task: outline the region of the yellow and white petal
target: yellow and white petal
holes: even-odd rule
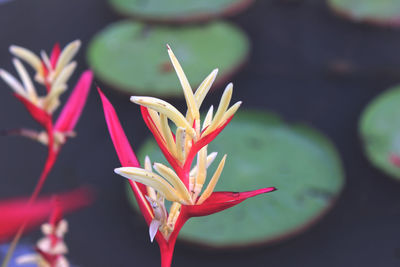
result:
[[[183,198],[179,194],[171,185],[158,175],[140,168],[132,167],[122,167],[120,168],[115,168],[114,172],[124,177],[134,181],[142,183],[148,186],[152,187],[165,197],[167,200],[172,201],[181,202],[185,202]]]
[[[201,204],[211,195],[214,190],[217,183],[221,174],[225,163],[226,157],[228,155],[224,155],[224,156],[218,166],[207,187],[199,199],[196,204],[200,205]]]
[[[67,66],[74,56],[75,56],[79,49],[81,45],[81,41],[80,40],[76,40],[66,45],[66,47],[64,48],[60,54],[59,58],[58,58],[55,70],[56,76],[63,70],[65,66]]]
[[[242,103],[242,101],[239,101],[237,102],[228,109],[223,116],[221,120],[221,123],[225,122],[228,119],[235,114],[237,110],[238,110]]]
[[[146,154],[144,166],[146,171],[152,172],[152,167],[150,158]],[[154,189],[155,188],[149,187],[151,186],[146,186],[147,192],[147,194],[151,199],[156,200],[156,193]]]
[[[180,127],[178,127],[176,133],[176,144],[177,158],[179,161],[183,163],[185,159],[185,148],[186,132],[184,128]]]
[[[21,62],[21,61],[16,58],[14,58],[13,61],[13,63],[23,83],[25,89],[29,98],[34,104],[38,104],[38,97],[35,88],[31,79],[27,71]]]
[[[195,136],[195,131],[187,121],[183,115],[173,106],[167,102],[157,98],[151,97],[145,97],[133,96],[130,98],[131,102],[138,104],[157,111],[160,113],[164,114],[179,127],[185,128],[189,135],[193,137]]]
[[[149,114],[157,129],[160,129],[161,127],[160,120],[160,116],[158,112],[152,109],[148,109]],[[165,137],[164,137],[162,132],[160,132],[162,139],[165,139]]]
[[[52,89],[53,87],[57,87],[63,84],[66,84],[68,80],[71,76],[76,68],[77,64],[75,61],[70,63],[60,72],[60,73],[55,80],[52,85]]]
[[[38,72],[41,72],[42,67],[42,63],[39,57],[36,55],[31,51],[25,48],[19,46],[13,45],[11,45],[9,49],[10,53],[17,57],[18,57],[23,60],[30,65],[34,69]]]
[[[55,232],[56,236],[59,236],[57,237],[62,238],[68,231],[68,222],[64,219],[62,220],[58,223],[57,228]]]
[[[178,217],[180,213],[181,208],[181,204],[177,202],[173,202],[171,206],[167,222],[167,225],[173,229]]]
[[[233,88],[233,84],[229,83],[225,89],[220,101],[218,108],[213,120],[208,128],[203,132],[202,136],[205,136],[211,132],[215,129],[216,129],[223,117],[229,105],[232,96]]]
[[[66,91],[67,87],[67,85],[66,84],[62,84],[57,87],[53,86],[50,91],[50,92],[43,100],[43,108],[49,113],[51,113],[60,105],[59,96]]]
[[[211,105],[210,109],[209,109],[203,122],[202,130],[203,130],[208,127],[211,123],[213,115],[213,105]]]
[[[205,146],[198,152],[197,157],[197,169],[193,190],[194,193],[192,198],[196,200],[201,191],[206,178],[207,172],[207,146]]]
[[[166,166],[160,163],[154,163],[153,167],[156,171],[166,179],[173,186],[175,190],[179,192],[180,195],[184,198],[186,202],[190,203],[191,201],[191,197],[187,189],[184,184],[174,171]]]
[[[51,71],[53,68],[51,64],[50,60],[47,54],[44,50],[41,50],[40,54],[42,59],[42,63],[43,61],[45,65],[47,69],[47,70]]]
[[[218,152],[214,152],[210,153],[207,157],[207,168],[212,164],[218,154]],[[197,172],[197,166],[198,165],[194,166],[192,170],[190,172],[190,176],[195,176]]]
[[[199,86],[195,93],[195,98],[197,105],[198,108],[200,109],[202,103],[205,97],[208,93],[211,87],[215,80],[218,73],[218,69],[214,69]]]
[[[169,56],[172,63],[182,86],[184,94],[187,104],[188,110],[191,115],[192,119],[197,119],[200,117],[199,112],[198,106],[197,106],[193,92],[185,74],[179,62],[172,51],[168,44],[167,47]]]
[[[8,84],[14,92],[28,99],[29,99],[28,95],[21,83],[12,75],[8,72],[2,69],[0,69],[0,76],[4,81],[4,82]]]
[[[52,225],[48,223],[45,223],[41,225],[41,230],[44,235],[50,235],[53,231],[54,230]]]
[[[168,123],[168,119],[166,115],[165,114],[161,114],[160,117],[160,127],[159,129],[163,136],[166,142],[166,146],[167,146],[169,152],[175,157],[177,156],[176,146],[173,137],[171,130]]]

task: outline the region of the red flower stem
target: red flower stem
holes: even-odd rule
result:
[[[176,223],[173,231],[170,236],[168,241],[164,242],[157,242],[159,243],[161,259],[161,267],[170,267],[172,262],[173,255],[176,241],[179,233],[181,229],[188,219],[187,213],[186,212],[183,206]]]
[[[173,245],[169,243],[162,243],[160,246],[161,263],[161,267],[170,267],[172,262],[173,255],[174,249],[174,245]]]

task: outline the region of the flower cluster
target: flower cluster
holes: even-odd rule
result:
[[[150,240],[156,239],[160,247],[162,266],[170,266],[176,238],[182,226],[190,217],[203,216],[218,212],[236,205],[250,197],[276,190],[274,186],[252,191],[239,193],[235,192],[214,192],[215,187],[222,172],[226,158],[225,154],[204,189],[207,176],[207,169],[217,156],[216,152],[208,153],[207,146],[224,128],[230,121],[242,103],[240,101],[229,107],[234,85],[230,83],[225,89],[215,114],[211,106],[202,122],[200,116],[200,108],[216,77],[218,70],[213,70],[209,76],[203,81],[194,93],[178,61],[168,45],[168,54],[182,86],[187,106],[187,111],[185,115],[181,113],[170,104],[158,98],[133,96],[130,101],[140,105],[143,118],[146,124],[154,136],[161,150],[172,168],[166,166],[160,163],[151,164],[150,157],[146,157],[144,167],[142,169],[131,148],[113,107],[99,89],[103,104],[107,125],[119,158],[123,167],[114,169],[116,173],[128,178],[140,208],[149,226]],[[167,211],[165,200],[172,202],[170,209]],[[175,132],[171,131],[170,121],[177,127]],[[196,156],[197,162],[193,164]]]
[[[68,224],[66,220],[62,219],[62,213],[60,208],[56,207],[53,212],[48,223],[43,224],[41,228],[44,237],[40,239],[37,243],[36,248],[37,253],[33,254],[24,255],[17,258],[17,264],[21,265],[28,264],[35,264],[39,267],[69,267],[70,265],[68,261],[65,256],[68,252],[68,249],[64,241],[64,236],[68,230]]]
[[[18,79],[8,72],[0,68],[0,76],[11,88],[14,92],[15,97],[23,104],[34,120],[36,120],[44,129],[40,131],[25,128],[6,131],[5,134],[9,135],[14,134],[30,138],[48,146],[48,153],[45,165],[34,189],[26,205],[29,209],[34,204],[56,160],[61,148],[65,143],[68,137],[75,136],[74,128],[80,116],[86,101],[92,83],[93,75],[90,70],[84,71],[55,122],[53,120],[53,113],[60,105],[60,96],[68,88],[67,83],[76,68],[77,64],[73,59],[80,47],[80,41],[76,40],[67,45],[62,51],[57,43],[49,55],[45,52],[41,50],[40,57],[36,55],[28,49],[14,45],[10,46],[10,52],[14,56],[13,63],[19,77]],[[9,261],[17,243],[29,221],[27,219],[17,225],[18,230],[3,262],[2,266],[7,266],[7,262]],[[27,70],[22,62],[24,62],[32,68],[35,72],[34,80],[41,85],[45,87],[45,94],[39,94]]]
[[[65,142],[67,137],[71,137],[75,135],[73,131],[74,126],[79,117],[84,104],[85,103],[92,79],[92,73],[89,71],[84,72],[73,92],[78,91],[72,95],[54,126],[52,120],[52,113],[59,107],[61,94],[65,92],[68,87],[67,83],[78,64],[72,60],[78,51],[80,46],[80,41],[76,40],[69,44],[61,51],[58,44],[55,45],[49,57],[45,51],[40,51],[41,58],[29,50],[15,45],[10,46],[10,52],[15,56],[13,63],[20,79],[19,80],[5,70],[0,69],[0,76],[11,88],[14,92],[16,97],[24,104],[34,119],[38,121],[46,130],[39,132],[32,130],[22,129],[18,131],[18,134],[38,141],[56,150]],[[40,96],[37,91],[32,80],[29,75],[21,60],[33,68],[36,73],[34,80],[45,87],[46,91],[46,95]]]

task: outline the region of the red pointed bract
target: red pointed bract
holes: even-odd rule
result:
[[[50,58],[50,63],[53,69],[54,68],[55,68],[60,54],[61,52],[60,46],[58,42],[54,45],[54,46],[51,53]]]
[[[161,139],[161,135],[158,131],[157,128],[154,123],[150,116],[147,108],[143,106],[140,106],[143,119],[149,129],[152,133],[159,147],[169,163],[173,168],[174,170],[178,170],[182,169],[178,162],[172,155],[164,144],[163,140]]]
[[[34,119],[40,124],[44,127],[47,128],[50,123],[51,125],[51,115],[49,114],[45,111],[41,109],[37,106],[24,97],[18,94],[14,94],[14,95],[25,107]]]
[[[81,114],[86,102],[90,89],[93,77],[93,72],[87,69],[81,76],[69,98],[59,116],[55,125],[54,129],[60,132],[68,132],[73,130]]]
[[[102,91],[98,87],[98,92],[101,98],[103,106],[104,112],[105,117],[109,132],[112,140],[119,159],[122,166],[127,167],[140,167],[140,164],[130,145],[130,144],[122,127],[119,120],[114,108]],[[130,180],[129,181],[134,194],[141,211],[144,216],[147,223],[149,224],[152,219],[152,215],[149,211],[147,201],[144,196],[146,191],[144,184],[134,182]]]
[[[232,207],[242,202],[247,199],[258,195],[275,191],[277,189],[274,187],[265,188],[252,191],[244,192],[215,192],[211,194],[209,198],[208,198],[200,205],[185,206],[186,212],[189,217],[195,217],[204,216],[219,212]]]
[[[27,205],[28,199],[24,198],[18,198],[2,201],[0,203],[0,243],[11,239],[16,233],[21,226],[21,225],[26,223],[26,230],[32,229],[31,230],[47,220],[52,212],[56,204],[53,196],[48,196],[37,199],[34,203]],[[87,206],[92,202],[93,198],[91,191],[87,189],[83,188],[57,195],[57,203],[65,214]]]

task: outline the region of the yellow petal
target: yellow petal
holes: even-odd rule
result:
[[[219,106],[213,120],[208,128],[203,132],[202,136],[205,136],[211,132],[215,129],[216,129],[224,115],[229,105],[231,98],[233,90],[233,85],[231,82],[225,89],[223,94],[221,98]]]
[[[160,133],[161,131],[165,139],[168,150],[174,157],[177,157],[176,145],[175,144],[171,130],[168,123],[168,119],[165,114],[161,114],[160,117]]]
[[[239,101],[237,102],[228,109],[223,116],[222,120],[221,118],[221,123],[222,123],[228,119],[235,114],[237,110],[238,110],[242,103],[242,101]]]
[[[27,93],[24,88],[18,80],[12,75],[8,72],[2,69],[0,69],[0,76],[4,81],[4,82],[8,84],[14,92],[28,99],[29,99]]]
[[[24,87],[30,100],[35,104],[39,103],[38,102],[38,99],[35,88],[31,79],[27,71],[21,62],[21,61],[15,58],[13,59],[13,63],[24,85]]]
[[[57,62],[55,69],[56,77],[63,70],[65,66],[67,66],[74,56],[75,56],[79,49],[81,44],[80,40],[76,40],[66,45],[66,47],[62,50],[58,59]]]
[[[218,154],[217,152],[214,152],[210,153],[207,157],[207,167],[206,165],[207,169],[212,163],[215,159]],[[190,176],[195,176],[197,172],[197,164],[190,172]]]
[[[165,115],[179,127],[185,128],[189,135],[193,137],[195,136],[195,131],[182,114],[173,106],[167,102],[157,98],[151,97],[147,97],[131,96],[130,101],[135,103],[155,110]]]
[[[176,191],[178,191],[180,195],[184,198],[187,203],[191,203],[191,197],[187,189],[184,184],[174,171],[166,166],[160,163],[154,163],[154,169],[170,182]]]
[[[156,200],[156,193],[154,189],[155,188],[149,187],[151,186],[146,186],[147,192],[147,194],[151,199]],[[152,172],[152,168],[151,163],[149,156],[146,156],[145,158],[145,162],[144,166],[146,171]]]
[[[10,46],[9,50],[14,56],[18,57],[23,60],[30,65],[34,69],[38,72],[41,72],[42,67],[42,63],[39,57],[34,54],[34,53],[27,49],[19,46],[13,45],[11,46]]]
[[[176,145],[177,157],[179,161],[183,163],[185,159],[185,143],[186,133],[184,128],[178,127],[176,133]]]
[[[218,69],[214,69],[206,78],[200,85],[196,91],[194,96],[197,104],[197,107],[200,109],[202,103],[205,97],[209,91],[218,73]]]
[[[169,201],[184,202],[184,200],[172,186],[161,177],[158,175],[140,168],[132,167],[123,167],[113,170],[118,174],[133,181],[145,184],[146,185],[152,187],[160,193],[164,197]]]
[[[169,56],[172,63],[182,86],[184,94],[187,104],[189,113],[190,113],[193,119],[197,119],[201,116],[199,114],[199,110],[197,106],[193,92],[185,74],[180,64],[169,46],[170,45],[167,45],[168,51]]]
[[[221,174],[225,163],[226,157],[226,155],[223,157],[208,185],[199,199],[196,204],[200,205],[201,204],[211,195],[214,190],[217,183]]]
[[[70,63],[66,66],[62,70],[55,80],[52,86],[57,87],[61,85],[66,83],[73,73],[76,68],[77,64],[75,61]],[[50,92],[51,94],[51,91]]]
[[[203,130],[208,127],[211,123],[213,115],[213,106],[211,106],[207,113],[203,123],[202,130]]]

